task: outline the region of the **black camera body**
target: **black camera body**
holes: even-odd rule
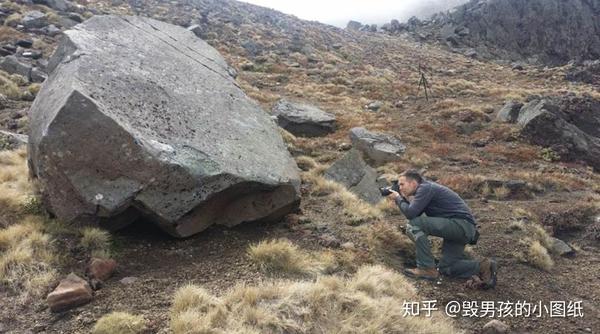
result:
[[[391,194],[391,190],[395,191],[399,193],[400,192],[399,185],[397,180],[396,180],[392,182],[392,186],[390,187],[385,187],[379,188],[379,190],[381,194],[381,196],[388,196]]]

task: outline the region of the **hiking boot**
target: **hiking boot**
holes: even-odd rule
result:
[[[479,277],[482,282],[482,288],[485,290],[495,288],[497,281],[497,262],[493,259],[485,259],[480,262],[480,268]]]
[[[403,271],[405,275],[414,278],[419,279],[434,280],[438,279],[439,275],[438,269],[434,267],[432,268],[420,268],[406,269]]]

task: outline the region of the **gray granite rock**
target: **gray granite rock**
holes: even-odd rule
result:
[[[142,215],[176,237],[185,237],[201,231],[214,223],[230,226],[248,221],[276,219],[296,208],[299,202],[300,179],[297,166],[289,154],[275,124],[258,104],[248,98],[229,74],[227,63],[215,49],[184,28],[142,17],[95,16],[66,32],[47,68],[51,75],[45,82],[30,110],[29,163],[32,175],[41,181],[46,207],[61,220],[98,223],[112,229],[124,226]]]

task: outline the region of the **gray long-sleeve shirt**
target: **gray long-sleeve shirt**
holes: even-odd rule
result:
[[[458,218],[464,219],[475,225],[475,220],[468,206],[460,196],[450,189],[446,187],[431,181],[425,180],[417,187],[414,200],[410,203],[401,196],[396,198],[396,203],[408,220],[412,219],[424,213],[430,217]]]

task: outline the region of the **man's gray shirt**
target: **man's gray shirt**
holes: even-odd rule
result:
[[[468,206],[460,196],[450,189],[446,187],[431,181],[424,180],[417,188],[412,202],[408,202],[402,196],[396,197],[396,203],[408,220],[412,219],[419,216],[424,213],[430,217],[457,218],[466,220],[475,225],[475,220]]]

